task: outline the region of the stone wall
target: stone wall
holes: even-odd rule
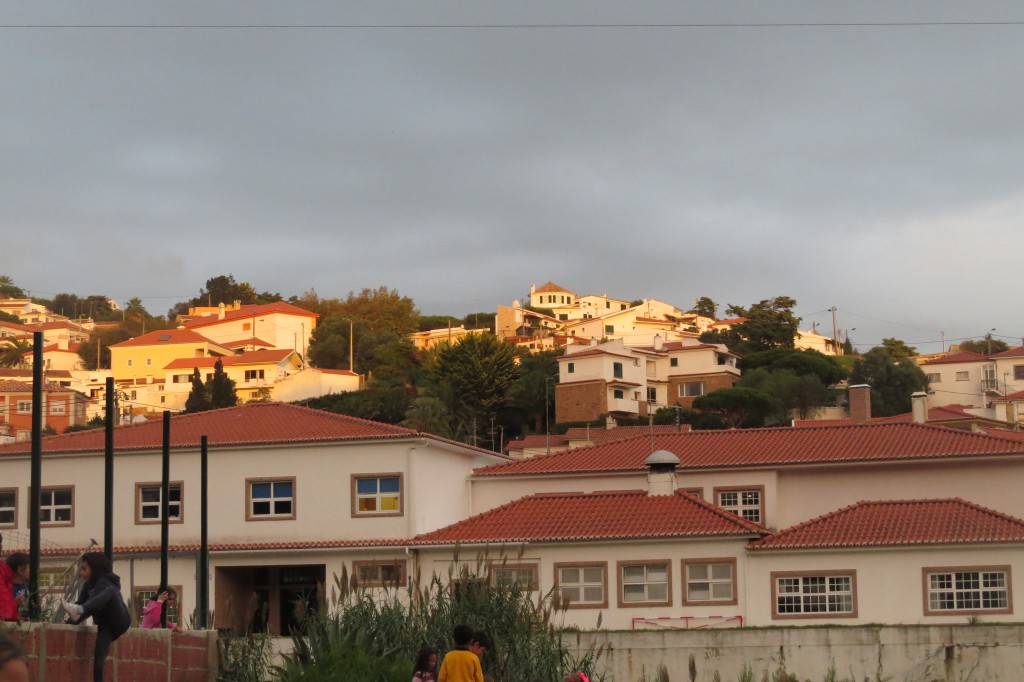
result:
[[[168,630],[147,630],[132,628],[115,642],[107,662],[105,679],[111,682],[213,682],[217,675],[217,648],[215,631],[189,631],[174,633]],[[33,623],[19,625],[0,623],[0,632],[19,642],[28,656],[30,677],[35,682],[65,682],[92,679],[92,659],[96,627]]]
[[[590,647],[604,647],[597,670],[604,673],[605,682],[654,682],[660,665],[665,665],[671,682],[689,682],[689,656],[694,658],[697,682],[713,682],[716,671],[721,682],[738,682],[745,665],[751,669],[753,682],[771,679],[781,668],[802,682],[825,682],[830,669],[835,669],[835,682],[1019,682],[1024,679],[1024,625],[988,624],[948,626],[881,626],[871,627],[674,630],[582,633],[569,641],[577,655]]]

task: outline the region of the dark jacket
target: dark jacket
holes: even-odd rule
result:
[[[126,605],[121,594],[121,585],[119,576],[113,573],[109,573],[100,577],[92,584],[87,583],[82,589],[77,603],[83,606],[84,612],[79,621],[84,620],[91,616],[97,628],[111,630],[116,637],[121,635],[130,627],[131,619]]]

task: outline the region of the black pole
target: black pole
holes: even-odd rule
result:
[[[163,414],[163,437],[161,495],[161,544],[160,567],[160,589],[168,587],[168,555],[169,533],[169,488],[170,466],[170,412],[165,410]],[[166,628],[166,609],[161,609],[161,626]]]
[[[104,537],[104,552],[109,560],[113,560],[113,529],[114,503],[113,499],[114,471],[114,432],[115,406],[115,390],[114,377],[106,377],[106,391],[105,404],[106,408],[105,425],[105,482]]]
[[[31,620],[37,620],[41,614],[38,583],[41,543],[40,527],[42,431],[43,403],[43,333],[39,331],[33,333],[33,371],[30,492],[29,498],[30,530],[30,571],[29,586],[30,602],[29,611]]]
[[[198,580],[197,625],[200,630],[208,628],[207,618],[209,611],[209,559],[208,536],[208,438],[204,434],[201,438],[201,529],[199,563]]]

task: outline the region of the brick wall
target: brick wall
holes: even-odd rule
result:
[[[576,422],[587,421],[599,418],[608,411],[607,396],[607,384],[602,380],[567,383],[560,383],[555,386],[555,423]]]
[[[690,382],[705,382],[705,394],[717,390],[731,387],[739,381],[739,377],[733,374],[717,373],[715,374],[693,375],[675,375],[669,377],[668,389],[668,403],[680,405],[686,409],[692,409],[692,405],[696,397],[679,397],[679,385]]]
[[[217,675],[216,631],[188,631],[174,634],[168,630],[146,630],[132,628],[113,644],[105,669],[105,681],[110,682],[215,682]],[[0,624],[0,632],[20,642],[28,657],[30,677],[34,682],[65,682],[91,679],[92,657],[96,631],[95,627],[33,623],[19,625]]]

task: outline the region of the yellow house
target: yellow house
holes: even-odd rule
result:
[[[193,331],[184,329],[159,330],[110,346],[112,375],[118,380],[139,379],[163,375],[165,367],[174,360],[182,358],[195,358],[229,356],[234,354],[231,350]]]

